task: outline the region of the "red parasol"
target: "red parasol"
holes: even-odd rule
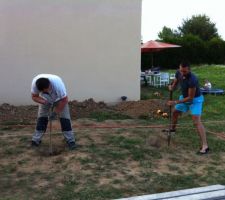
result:
[[[175,48],[180,47],[182,46],[172,44],[166,43],[155,41],[151,41],[153,40],[149,41],[145,43],[141,46],[141,52],[155,52],[160,51],[167,48]]]
[[[147,42],[143,44],[142,44],[141,48],[141,52],[143,53],[145,52],[149,52],[151,53],[156,52],[169,48],[176,48],[181,47],[181,46],[173,44],[161,42],[151,40]],[[152,55],[152,67],[153,65],[153,53]]]

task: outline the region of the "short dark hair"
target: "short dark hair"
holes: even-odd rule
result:
[[[190,63],[187,61],[182,61],[180,64],[180,66],[184,68],[188,67],[190,70]]]
[[[36,85],[36,86],[39,91],[43,91],[45,89],[49,88],[50,82],[48,78],[39,78],[38,80],[37,78]]]

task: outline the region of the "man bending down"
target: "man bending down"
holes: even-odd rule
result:
[[[40,145],[42,136],[46,131],[49,117],[52,118],[57,115],[59,116],[62,131],[65,138],[68,146],[71,151],[76,148],[74,135],[72,130],[71,121],[68,103],[68,99],[66,89],[64,84],[61,78],[55,75],[49,74],[40,74],[33,78],[31,87],[32,101],[39,103],[38,116],[37,120],[36,129],[33,135],[32,140],[32,146],[37,147]],[[51,116],[49,115],[53,105],[54,105],[54,109]]]

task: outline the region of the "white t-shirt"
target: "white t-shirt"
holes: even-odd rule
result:
[[[59,76],[50,74],[40,74],[33,78],[31,88],[31,93],[33,94],[37,94],[42,93],[37,89],[36,85],[36,81],[40,78],[48,78],[50,82],[51,87],[51,91],[50,91],[49,95],[52,101],[55,102],[67,96],[67,94],[65,86],[62,80]]]

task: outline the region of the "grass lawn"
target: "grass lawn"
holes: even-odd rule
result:
[[[225,135],[225,96],[206,95],[202,119],[206,128],[209,144],[211,151],[208,155],[203,156],[195,155],[199,147],[199,139],[193,126],[190,115],[185,115],[181,117],[176,135],[172,137],[171,146],[167,147],[167,136],[158,128],[134,128],[134,124],[138,126],[161,124],[168,124],[168,119],[117,119],[113,116],[104,114],[91,119],[81,119],[74,121],[72,125],[122,125],[133,126],[133,128],[125,128],[101,129],[85,128],[75,129],[77,141],[80,146],[76,151],[70,152],[66,149],[57,122],[53,126],[53,148],[57,149],[60,154],[53,156],[48,156],[48,137],[46,133],[41,147],[35,150],[28,147],[34,126],[16,126],[16,124],[1,124],[0,129],[0,200],[35,199],[74,200],[98,200],[113,199],[132,196],[184,189],[215,184],[225,184],[225,142],[221,136]],[[202,83],[207,78],[215,87],[225,89],[224,75],[225,71],[225,66],[202,66],[192,68]],[[143,87],[141,99],[154,98],[168,98],[168,92],[166,88]],[[161,97],[153,96],[156,91],[162,93]],[[175,92],[174,98],[178,97],[179,93]]]

